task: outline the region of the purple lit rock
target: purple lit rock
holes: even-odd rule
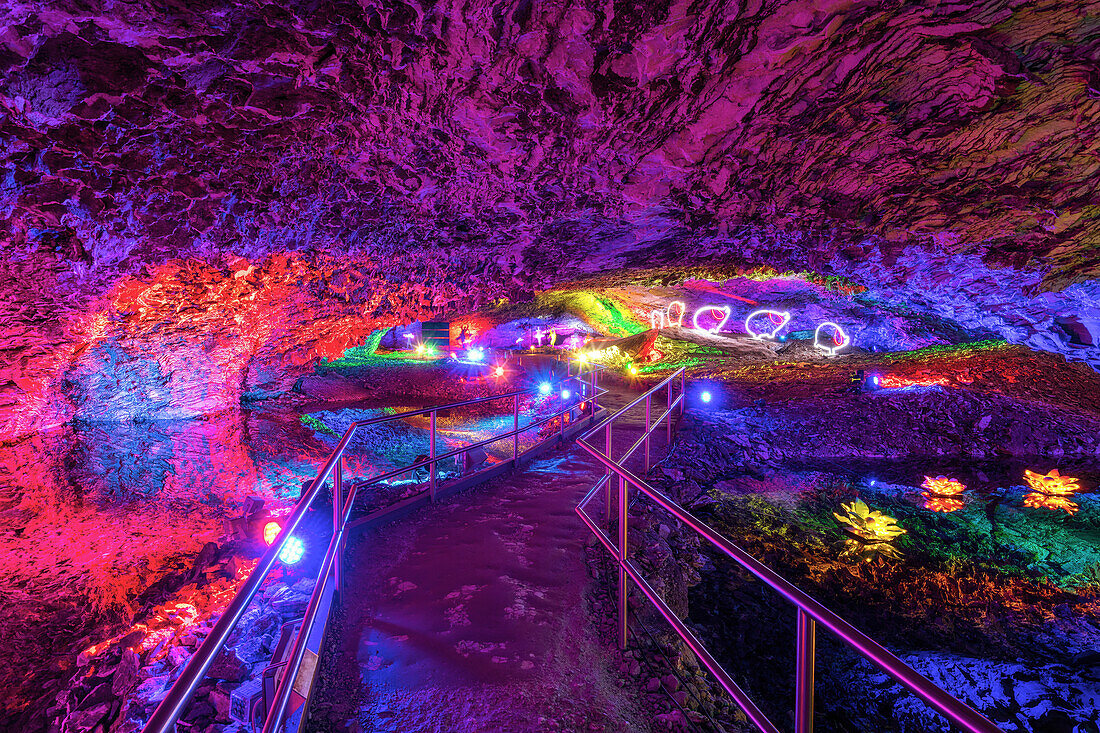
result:
[[[995,0],[862,4],[806,2],[642,5],[584,1],[565,7],[474,2],[445,8],[372,2],[327,9],[229,2],[213,11],[180,2],[121,10],[94,3],[7,4],[0,12],[7,34],[0,50],[0,157],[8,174],[0,184],[0,278],[5,290],[0,306],[0,440],[89,415],[108,420],[197,416],[234,406],[242,396],[284,393],[321,357],[360,341],[370,330],[529,294],[563,279],[636,267],[724,262],[846,272],[884,297],[911,297],[911,306],[1097,365],[1093,310],[1100,249],[1096,247],[1097,38],[1087,2],[1024,4]],[[906,256],[933,262],[927,279],[909,278]],[[1076,315],[1089,338],[1053,319]],[[288,260],[301,269],[280,280],[277,262]]]

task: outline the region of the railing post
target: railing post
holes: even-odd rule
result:
[[[513,443],[513,470],[517,467],[518,458],[519,430],[519,408],[520,400],[518,392],[514,397],[514,410],[513,433],[514,442]]]
[[[667,439],[667,445],[670,446],[672,438],[671,415],[671,411],[673,404],[673,390],[672,381],[667,382],[667,408],[666,417]]]
[[[343,468],[344,458],[342,453],[334,468],[333,477],[333,528],[335,534],[340,531],[342,520],[343,500]],[[338,547],[334,560],[334,579],[336,593],[340,592],[342,575],[341,564],[341,552]]]
[[[814,704],[815,650],[816,621],[799,607],[797,611],[796,682],[795,733],[813,733]]]
[[[618,639],[620,648],[625,650],[627,646],[629,610],[627,605],[628,585],[628,575],[625,568],[628,556],[627,541],[627,516],[628,502],[627,493],[628,485],[621,475],[617,477],[619,481],[618,502],[619,528],[619,572],[618,595]]]
[[[437,489],[435,456],[436,454],[436,435],[437,411],[433,410],[430,414],[430,433],[429,456],[429,478],[430,500],[435,503]]]
[[[681,398],[680,407],[680,416],[683,416],[686,404],[685,383],[685,372],[681,371],[681,390],[680,394]]]
[[[650,438],[651,416],[651,394],[648,392],[645,401],[645,427],[644,456],[643,475],[647,475],[650,465]]]
[[[605,498],[605,522],[609,524],[611,517],[612,495],[614,477],[610,468],[606,468],[608,479],[606,483]],[[604,453],[609,459],[613,460],[611,456],[611,440],[612,422],[608,421],[605,430],[605,449]]]
[[[597,376],[599,370],[595,368],[591,369],[592,379],[592,390],[591,394],[592,412],[593,418],[598,410],[598,399]]]

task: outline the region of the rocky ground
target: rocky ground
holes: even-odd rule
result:
[[[48,730],[63,733],[84,733],[88,731],[110,731],[114,733],[137,733],[220,617],[220,612],[193,613],[178,602],[170,605],[159,641],[151,646],[138,629],[112,643],[79,656],[77,674],[57,697],[57,706],[51,710]],[[315,581],[307,578],[276,578],[267,582],[243,617],[225,648],[215,661],[178,726],[182,730],[206,733],[250,730],[230,718],[230,696],[241,684],[258,678],[269,662],[283,623],[302,617]]]
[[[717,359],[701,369],[723,395],[723,405],[709,409],[695,402],[671,456],[656,469],[654,481],[726,535],[1009,731],[1095,731],[1100,685],[1095,649],[1100,641],[1100,500],[1090,493],[1078,494],[1076,514],[1025,506],[1022,468],[1048,469],[1060,466],[1091,491],[1099,482],[1097,375],[1014,348],[977,346],[902,354],[852,356],[846,363],[771,363],[727,368]],[[764,696],[766,712],[786,715],[794,692],[774,683],[792,674],[793,611],[713,553],[703,551],[700,578],[681,602],[685,613],[746,685]],[[941,730],[936,717],[867,664],[841,652],[826,638],[820,660],[818,691],[823,730]],[[895,518],[907,532],[895,541],[898,555],[850,556],[833,512],[857,498]],[[949,513],[930,512],[921,501],[921,479],[951,470],[970,487],[960,510]],[[915,378],[951,375],[946,386],[889,392],[863,392],[851,380],[855,368]]]

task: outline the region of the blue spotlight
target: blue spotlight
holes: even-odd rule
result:
[[[569,399],[571,395],[571,392],[567,389],[563,389],[561,395],[562,399]]]
[[[710,403],[712,399],[712,395],[710,391],[703,391],[701,394],[701,398],[702,402],[706,403]]]
[[[287,541],[283,547],[279,555],[279,559],[286,564],[291,565],[298,563],[303,557],[305,548],[303,543],[299,538],[291,536]]]
[[[468,360],[472,362],[477,362],[479,363],[483,361],[485,356],[485,350],[481,347],[473,347],[468,350],[466,355]]]
[[[550,394],[551,390],[551,384],[548,382],[541,382],[538,387],[540,394],[545,395]]]

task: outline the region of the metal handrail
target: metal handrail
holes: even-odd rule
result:
[[[214,661],[273,567],[284,547],[329,479],[333,479],[334,531],[301,625],[276,691],[274,703],[266,718],[263,733],[272,733],[284,722],[291,691],[305,653],[307,641],[331,576],[340,590],[340,559],[355,498],[359,490],[424,466],[429,466],[429,493],[433,502],[436,497],[436,467],[439,462],[477,447],[509,438],[513,439],[513,461],[518,460],[520,435],[558,419],[564,434],[566,414],[585,402],[591,402],[591,415],[597,415],[599,397],[607,392],[598,385],[597,376],[603,368],[594,364],[574,376],[567,361],[567,375],[554,386],[573,381],[581,385],[578,401],[553,413],[548,417],[519,426],[519,398],[540,391],[536,387],[480,398],[355,421],[348,428],[308,488],[302,494],[279,534],[264,554],[143,728],[143,733],[173,733],[177,721],[183,714]],[[343,456],[356,432],[366,426],[399,420],[430,413],[429,458],[352,484],[345,501],[343,495]],[[435,449],[437,412],[513,398],[514,417],[512,430],[437,456]]]
[[[914,670],[889,651],[648,484],[623,465],[642,442],[648,447],[643,472],[649,471],[648,445],[650,435],[667,415],[671,432],[671,410],[677,404],[683,413],[685,381],[684,369],[680,369],[621,410],[579,436],[577,443],[605,467],[606,472],[575,508],[578,514],[619,565],[618,621],[619,644],[625,648],[627,640],[627,583],[632,580],[759,729],[767,733],[778,733],[778,729],[737,684],[650,585],[627,555],[627,512],[629,487],[634,487],[797,607],[795,733],[812,733],[816,623],[820,623],[835,634],[840,640],[942,714],[952,723],[971,733],[997,733],[1001,730],[982,715]],[[647,407],[646,428],[641,439],[618,461],[611,459],[611,425],[627,411],[644,401]],[[618,482],[618,546],[586,512],[585,508],[602,487],[606,487],[606,513],[610,518],[611,486]],[[669,410],[654,425],[649,422],[649,407],[653,394],[667,387]],[[604,429],[605,450],[601,452],[588,441]],[[673,400],[672,385],[679,378],[680,394]]]

